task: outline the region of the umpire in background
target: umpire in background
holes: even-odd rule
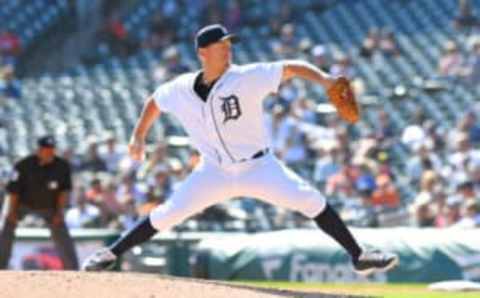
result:
[[[78,270],[78,262],[73,242],[64,221],[63,211],[69,197],[69,192],[72,188],[71,173],[70,167],[67,161],[56,156],[55,145],[55,139],[51,136],[46,136],[39,139],[36,153],[28,156],[15,164],[15,169],[7,186],[7,199],[3,207],[0,237],[0,269],[7,268],[11,252],[17,221],[28,213],[34,213],[44,218],[49,227],[58,252],[63,262],[65,270]]]

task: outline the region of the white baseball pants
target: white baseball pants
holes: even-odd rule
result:
[[[180,223],[189,217],[213,205],[234,197],[245,197],[256,198],[274,205],[300,212],[311,219],[325,209],[326,203],[325,197],[318,191],[296,174],[270,153],[260,158],[249,160],[244,162],[221,167],[203,160],[165,203],[155,208],[150,214],[151,223],[158,231],[165,231]]]

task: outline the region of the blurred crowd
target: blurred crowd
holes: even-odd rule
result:
[[[21,98],[21,91],[20,82],[15,77],[15,67],[18,57],[21,52],[21,43],[19,37],[14,32],[0,27],[0,107],[2,107],[2,103],[9,98]]]
[[[162,1],[154,14],[148,18],[147,30],[137,32],[136,28],[131,28],[122,17],[120,10],[113,8],[106,11],[104,21],[97,33],[97,38],[101,51],[115,56],[126,57],[143,48],[161,51],[184,38],[192,39],[196,29],[207,24],[218,23],[224,24],[231,31],[235,32],[245,26],[257,27],[268,24],[262,30],[269,32],[262,32],[274,36],[279,36],[283,28],[283,24],[291,22],[302,13],[297,9],[299,5],[294,5],[290,2],[286,1],[280,3],[272,2],[266,2],[259,6],[254,0],[236,0],[220,1],[212,0],[202,1],[184,0],[180,1],[174,0]],[[310,10],[323,9],[336,0],[326,0],[318,2],[302,0]],[[265,21],[261,9],[267,10],[270,17]],[[186,23],[181,28],[177,28],[179,23]],[[284,44],[295,41],[293,39],[289,41],[285,39]]]
[[[106,56],[128,57],[142,48],[146,48],[154,50],[162,50],[174,44],[179,41],[178,31],[176,27],[180,18],[185,15],[190,16],[192,22],[197,22],[201,24],[214,23],[223,23],[228,27],[234,29],[242,25],[242,11],[241,6],[247,7],[249,1],[240,1],[236,0],[224,1],[188,1],[190,0],[178,1],[169,0],[167,1],[162,1],[156,13],[149,17],[147,31],[140,36],[130,31],[122,17],[120,10],[114,6],[105,10],[103,25],[97,30],[97,39],[100,45],[99,49]],[[194,34],[192,27],[190,34]],[[102,53],[97,54],[102,57]]]
[[[16,78],[15,67],[18,57],[22,50],[19,37],[12,31],[0,28],[0,138],[4,139],[6,133],[5,130],[7,125],[8,117],[5,110],[10,101],[20,99],[22,90],[20,80]],[[3,149],[0,145],[0,155],[3,154]]]
[[[438,74],[443,77],[455,80],[461,83],[469,84],[469,85],[474,86],[480,82],[480,34],[478,35],[471,35],[468,40],[466,49],[462,50],[455,41],[448,41],[445,43],[442,55],[438,63]]]

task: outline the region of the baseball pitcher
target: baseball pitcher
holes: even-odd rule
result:
[[[369,251],[361,248],[340,218],[321,193],[287,167],[272,154],[264,126],[262,101],[268,95],[276,92],[282,83],[295,77],[319,84],[327,91],[331,101],[343,119],[352,123],[359,119],[359,111],[347,80],[343,78],[333,78],[305,61],[286,61],[237,65],[231,63],[231,47],[238,37],[230,33],[221,25],[211,25],[201,29],[196,35],[195,47],[203,69],[182,75],[160,86],[146,101],[129,143],[129,153],[134,160],[144,159],[145,139],[154,121],[163,113],[171,113],[180,121],[188,134],[192,144],[202,154],[202,161],[169,199],[151,212],[149,216],[140,220],[135,226],[112,245],[97,252],[85,260],[82,270],[93,271],[105,270],[112,267],[118,257],[132,247],[146,241],[159,231],[166,230],[208,207],[233,197],[254,197],[272,204],[297,211],[314,220],[318,227],[333,238],[349,253],[355,270],[363,275],[378,271],[385,271],[395,266],[399,260],[396,255],[375,250]]]

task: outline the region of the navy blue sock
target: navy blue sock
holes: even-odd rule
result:
[[[118,257],[131,248],[147,241],[152,237],[158,232],[151,224],[149,217],[148,216],[138,221],[127,233],[123,235],[118,239],[110,246],[110,251]]]
[[[331,206],[327,204],[325,209],[318,215],[313,219],[316,223],[319,228],[336,240],[339,244],[343,246],[351,256],[354,262],[358,259],[362,251],[360,247],[342,220],[337,213]]]

